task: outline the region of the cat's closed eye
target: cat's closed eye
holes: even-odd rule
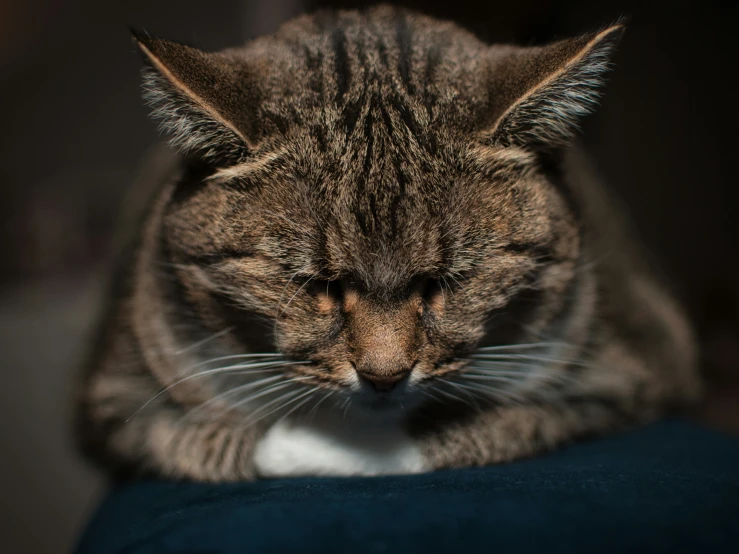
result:
[[[344,288],[340,279],[320,279],[316,278],[311,280],[310,285],[310,290],[318,302],[319,308],[323,313],[331,313],[342,309],[342,305],[344,301]]]

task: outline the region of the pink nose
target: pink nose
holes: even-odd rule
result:
[[[399,382],[403,380],[408,374],[408,372],[399,373],[394,375],[379,375],[358,371],[359,378],[371,384],[377,391],[389,391]]]

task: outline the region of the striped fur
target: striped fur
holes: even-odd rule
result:
[[[111,469],[211,481],[310,474],[368,474],[409,472],[506,461],[539,453],[569,440],[654,418],[670,407],[696,400],[701,390],[690,327],[674,301],[656,280],[599,181],[570,140],[581,116],[591,109],[622,25],[543,47],[488,46],[454,25],[395,8],[382,7],[360,12],[322,12],[288,22],[276,34],[216,54],[141,35],[136,37],[146,62],[145,95],[178,153],[168,174],[152,178],[153,198],[122,259],[105,320],[80,391],[78,416],[80,441],[88,453]]]

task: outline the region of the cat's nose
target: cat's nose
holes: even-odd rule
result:
[[[374,387],[376,391],[384,392],[392,390],[395,386],[397,384],[403,380],[408,376],[409,372],[404,372],[391,375],[381,375],[358,371],[359,379],[367,382]]]

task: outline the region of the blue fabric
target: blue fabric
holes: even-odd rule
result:
[[[664,422],[619,436],[574,445],[544,457],[501,466],[398,477],[335,479],[308,478],[222,485],[164,482],[143,482],[121,485],[114,489],[95,515],[78,547],[78,554],[157,553],[278,553],[282,552],[415,553],[572,553],[692,552],[709,554],[739,552],[739,440],[686,422]]]

